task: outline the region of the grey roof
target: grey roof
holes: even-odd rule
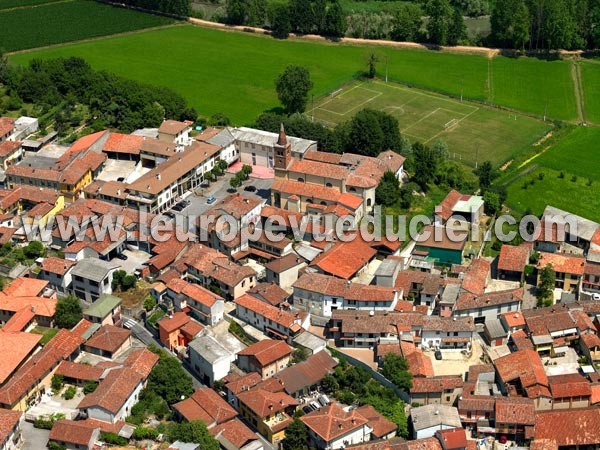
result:
[[[461,284],[455,283],[457,284],[447,284],[441,296],[440,303],[447,304],[455,304],[457,300],[460,293],[461,288]]]
[[[224,128],[220,133],[210,138],[205,141],[210,144],[219,146],[224,148],[230,145],[235,141],[235,137],[232,133],[230,128]]]
[[[560,303],[563,304],[573,303],[577,301],[576,294],[571,292],[562,292],[561,294]]]
[[[571,230],[570,234],[587,241],[591,241],[592,238],[595,232],[600,225],[597,223],[585,218],[557,208],[548,205],[545,209],[542,218],[546,218],[548,216],[562,216],[568,223],[572,222],[566,218],[574,220],[577,226],[577,230]]]
[[[462,428],[459,414],[457,408],[441,404],[433,404],[411,409],[411,417],[414,429],[417,430],[421,430],[436,426],[444,425],[456,428]]]
[[[200,444],[192,443],[186,443],[179,441],[175,441],[174,443],[170,444],[169,449],[186,450],[195,450],[200,448]]]
[[[318,249],[306,244],[300,243],[294,249],[296,253],[308,261],[311,261],[319,255],[322,251]]]
[[[552,344],[554,342],[552,337],[550,336],[552,335],[533,335],[532,334],[531,339],[535,346],[536,345]]]
[[[135,136],[140,136],[155,139],[159,138],[158,137],[158,128],[145,128],[136,130],[132,133],[131,134]]]
[[[326,346],[327,342],[323,339],[307,331],[304,331],[293,339],[293,343],[309,349],[313,351]]]
[[[485,321],[485,327],[490,338],[495,339],[507,336],[507,332],[499,319],[489,319]]]
[[[83,332],[82,337],[86,342],[101,326],[99,323],[93,323],[88,329]]]
[[[399,260],[386,258],[382,262],[376,271],[374,276],[382,276],[389,277],[393,276],[399,265],[400,261]]]
[[[95,258],[87,258],[79,261],[72,271],[72,276],[76,275],[93,281],[101,282],[111,270],[120,267],[120,265],[114,262],[109,262]]]
[[[213,337],[209,335],[204,335],[192,340],[189,344],[190,350],[193,350],[205,360],[212,364],[224,358],[229,358],[234,355]]]
[[[238,141],[254,143],[265,146],[272,147],[278,141],[278,133],[273,133],[261,130],[244,127],[241,127],[230,130]],[[287,136],[287,139],[291,142],[291,152],[303,154],[307,151],[312,148],[316,150],[317,142],[315,141],[295,137]]]
[[[26,157],[17,165],[22,167],[24,166],[36,168],[41,169],[47,169],[52,168],[56,165],[57,158],[48,157],[46,156],[37,155],[34,157]]]

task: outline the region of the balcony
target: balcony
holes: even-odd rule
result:
[[[284,429],[292,422],[292,418],[284,412],[280,412],[275,414],[268,419],[263,421],[266,426],[270,429],[273,434]]]

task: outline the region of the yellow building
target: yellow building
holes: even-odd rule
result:
[[[293,421],[292,417],[298,403],[294,398],[283,392],[272,393],[261,389],[256,389],[242,392],[238,394],[239,408],[240,415],[250,422],[258,432],[266,439],[273,444],[277,444],[285,438],[285,430],[289,424]]]

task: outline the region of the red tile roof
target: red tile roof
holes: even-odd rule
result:
[[[48,285],[48,281],[33,278],[23,277],[18,277],[16,279],[3,289],[1,297],[7,296],[18,297],[34,297],[42,294],[44,290]]]
[[[517,246],[503,244],[500,253],[498,261],[498,270],[517,272],[523,272],[524,268],[529,262],[529,257],[531,250],[531,244],[524,244]]]
[[[66,378],[85,381],[99,381],[104,371],[104,369],[98,367],[67,361],[62,361],[59,365],[55,373],[55,374],[64,376]]]
[[[224,423],[217,425],[209,430],[214,437],[219,440],[225,440],[236,448],[241,448],[250,441],[258,439],[255,433],[248,428],[243,422],[236,418],[237,419],[230,420]],[[229,448],[228,446],[224,446],[225,448]]]
[[[526,324],[524,316],[521,312],[517,311],[518,312],[506,312],[501,314],[509,328],[519,328],[519,327],[523,328]]]
[[[77,263],[74,261],[64,259],[55,257],[48,257],[43,260],[41,265],[41,269],[54,274],[64,275],[70,268]]]
[[[144,379],[148,378],[151,371],[160,358],[154,353],[147,349],[139,349],[131,352],[124,362],[124,366],[127,367],[136,372]]]
[[[144,141],[144,137],[140,136],[117,133],[110,133],[110,134],[102,149],[105,152],[111,152],[118,153],[139,155],[142,143]]]
[[[553,398],[587,397],[591,397],[591,386],[589,381],[581,375],[577,373],[569,374],[550,376],[548,378],[549,385]]]
[[[102,380],[94,392],[87,394],[79,404],[77,409],[84,409],[92,407],[100,407],[113,414],[117,413],[134,391],[142,379],[140,374],[127,368],[115,368],[109,372],[107,376]]]
[[[462,428],[457,428],[453,429],[440,430],[436,431],[436,436],[441,441],[442,447],[446,450],[453,450],[462,449],[467,447],[467,439],[465,430]]]
[[[306,426],[327,443],[339,437],[361,428],[369,424],[369,420],[362,415],[358,410],[344,411],[339,405],[334,403],[300,417],[300,419]]]
[[[537,268],[541,269],[550,264],[556,273],[566,273],[576,275],[582,275],[584,270],[585,258],[581,256],[553,253],[540,252],[540,257],[537,264]]]
[[[129,330],[111,325],[104,325],[99,329],[98,329],[90,339],[86,342],[86,346],[92,348],[103,350],[112,353],[120,349],[123,345],[131,336],[131,331]]]
[[[496,423],[505,424],[534,425],[535,409],[533,400],[528,398],[510,397],[497,397],[496,400],[495,411]]]
[[[251,389],[253,390],[240,392],[237,396],[239,401],[244,404],[258,417],[263,418],[285,410],[287,408],[291,406],[296,406],[299,404],[297,400],[283,392],[272,393],[261,389]]]
[[[1,409],[0,410],[0,443],[4,443],[12,432],[19,422],[23,412]]]
[[[256,372],[252,372],[248,374],[231,381],[227,382],[225,386],[229,391],[235,395],[245,390],[247,390],[259,384],[262,380],[261,376]]]
[[[464,292],[460,294],[455,306],[455,310],[466,310],[480,308],[485,308],[514,303],[519,303],[523,297],[523,288],[518,288],[518,289],[503,291],[491,292],[480,295],[474,294],[470,292]]]
[[[364,405],[356,409],[358,413],[368,420],[369,426],[371,426],[373,430],[371,434],[373,438],[382,438],[396,431],[397,425],[386,418],[376,411],[374,407],[370,405]]]
[[[6,381],[26,358],[30,355],[37,346],[42,336],[37,334],[20,332],[10,332],[3,329],[0,333],[0,355],[2,355],[0,362],[0,385]]]
[[[473,294],[480,295],[484,293],[490,273],[491,267],[491,263],[483,258],[477,258],[470,265],[465,274],[461,287],[465,290]]]
[[[191,126],[192,123],[188,121],[164,120],[158,129],[159,133],[163,133],[171,135],[176,135],[180,133]]]
[[[0,117],[0,137],[3,137],[12,132],[15,128],[14,123],[16,119],[15,118],[7,117]]]
[[[521,386],[525,389],[536,386],[543,386],[547,391],[548,381],[541,359],[539,355],[535,350],[523,349],[499,358],[495,360],[495,366],[498,373],[503,382],[510,383],[520,379]]]
[[[350,242],[339,242],[335,244],[328,250],[318,256],[312,261],[310,265],[318,268],[325,273],[330,274],[345,279],[350,279],[376,256],[377,252],[367,244],[357,239]]]
[[[21,310],[16,312],[4,325],[2,328],[2,332],[18,332],[23,331],[26,326],[35,318],[35,314],[31,307],[26,307]]]
[[[574,409],[539,412],[535,415],[535,435],[536,439],[550,439],[555,441],[559,447],[597,445],[600,443],[600,408],[589,408],[585,409]]]
[[[238,352],[238,356],[254,356],[256,359],[263,367],[278,361],[292,354],[292,348],[283,341],[279,340],[264,339]]]
[[[2,141],[4,142],[0,142],[0,157],[6,157],[17,151],[21,146],[22,143],[19,141]],[[0,134],[1,136],[1,131]]]
[[[63,419],[56,422],[55,423],[49,435],[49,440],[54,441],[58,441],[87,448],[92,438],[94,431],[101,427],[79,421],[75,421]]]
[[[243,307],[280,325],[283,327],[290,329],[296,322],[299,318],[293,313],[278,308],[264,302],[248,294],[244,294],[244,295],[234,300],[234,301],[238,307]]]
[[[188,315],[182,312],[174,312],[171,317],[167,316],[158,321],[157,323],[160,329],[167,333],[172,333],[172,332],[182,328],[185,325],[191,321]]]
[[[452,216],[453,208],[462,196],[462,194],[457,191],[452,189],[442,201],[436,208],[436,210],[439,209],[438,215],[444,220],[446,220]]]
[[[438,393],[459,388],[463,386],[463,381],[461,375],[448,375],[450,376],[424,377],[413,377],[412,386],[410,390],[411,394],[422,393]]]
[[[303,388],[312,386],[318,383],[331,373],[338,363],[327,351],[323,350],[310,356],[306,360],[286,368],[276,376],[282,381],[286,392],[293,394],[302,390]]]
[[[82,150],[87,150],[96,142],[109,131],[104,130],[80,138],[73,143],[69,149],[70,152],[78,152]]]
[[[202,420],[207,427],[229,421],[237,416],[237,411],[232,407],[212,389],[208,388],[200,388],[195,391],[191,397],[173,405],[173,408],[177,410],[187,421]]]

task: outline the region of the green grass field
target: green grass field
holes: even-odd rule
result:
[[[541,121],[530,117],[484,107],[479,104],[465,102],[397,84],[386,84],[381,81],[352,83],[319,100],[315,104],[314,115],[316,119],[333,126],[338,123],[349,120],[360,109],[367,107],[388,112],[398,119],[402,133],[414,142],[419,141],[430,145],[440,138],[449,145],[450,156],[469,165],[474,165],[477,157],[481,161],[489,160],[496,165],[502,164],[523,148],[532,144],[549,130],[550,126]],[[311,116],[314,111],[308,111],[306,116]]]
[[[539,115],[543,115],[547,105],[547,113],[549,117],[567,120],[576,120],[577,112],[573,84],[570,71],[570,61],[547,61],[531,58],[516,58],[498,57],[491,60],[492,69],[490,73],[492,90],[489,99],[495,104],[506,106],[522,111]]]
[[[536,214],[540,214],[547,204],[578,214],[596,221],[600,221],[600,153],[596,151],[600,137],[600,128],[577,127],[552,146],[526,164],[520,171],[521,175],[515,177],[507,187],[508,194],[507,203],[513,208],[522,213],[529,207]],[[530,180],[534,181],[534,185],[523,186]],[[544,173],[541,180],[539,173]],[[562,171],[563,177],[559,177]]]
[[[31,6],[39,5],[49,3],[55,2],[61,0],[0,0],[0,10],[3,10],[13,8]]]
[[[596,61],[594,62],[583,62],[581,65],[581,72],[584,95],[584,106],[587,120],[600,125],[600,61]]]
[[[173,19],[110,6],[89,0],[74,0],[65,2],[47,4],[34,7],[14,9],[0,12],[0,45],[4,51],[9,52],[74,41],[89,38],[110,35],[173,23]]]

